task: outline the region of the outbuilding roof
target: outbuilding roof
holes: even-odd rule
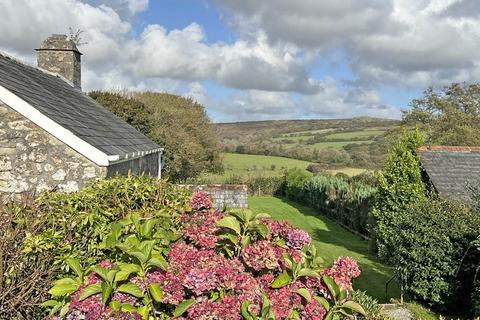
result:
[[[20,62],[0,52],[0,100],[16,110],[54,136],[99,165],[109,165],[110,163],[141,156],[161,150],[160,146],[156,144],[133,127],[101,106],[94,100],[80,90],[74,87],[62,77]]]
[[[469,199],[470,197],[468,185],[475,185],[480,183],[480,147],[450,146],[425,146],[418,149],[422,166],[436,190],[442,195],[446,197],[451,197]]]

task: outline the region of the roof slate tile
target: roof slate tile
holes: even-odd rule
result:
[[[84,93],[73,87],[61,78],[44,72],[39,69],[23,64],[9,57],[0,54],[0,85],[27,102],[40,112],[73,133],[86,142],[110,156],[119,155],[121,160],[131,153],[145,152],[160,148],[159,146],[134,128],[101,106]]]

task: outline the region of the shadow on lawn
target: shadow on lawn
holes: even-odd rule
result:
[[[382,302],[387,302],[391,298],[398,298],[400,294],[398,284],[394,281],[391,282],[388,289],[387,300],[385,294],[385,285],[391,278],[393,274],[392,268],[387,266],[375,257],[369,253],[369,242],[354,234],[344,228],[329,218],[318,213],[313,209],[302,205],[284,198],[278,198],[283,202],[296,209],[305,216],[320,218],[327,228],[315,228],[311,235],[313,240],[320,243],[324,243],[345,249],[347,255],[350,255],[358,261],[362,274],[359,278],[354,281],[354,288],[366,291],[372,296]]]

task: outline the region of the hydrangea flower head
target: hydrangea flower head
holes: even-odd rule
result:
[[[211,209],[213,206],[212,202],[208,193],[202,191],[200,192],[195,193],[191,200],[190,205],[191,207],[194,211],[207,210]]]

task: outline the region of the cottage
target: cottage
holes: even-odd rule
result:
[[[480,147],[446,146],[424,146],[419,149],[419,153],[422,167],[428,178],[435,189],[439,194],[445,197],[459,198],[468,200],[470,197],[468,185],[476,185],[480,183]]]
[[[32,67],[0,53],[0,195],[18,195],[26,193],[37,193],[43,190],[55,188],[67,192],[77,191],[93,179],[131,172],[161,176],[161,166],[162,148],[143,135],[134,128],[102,107],[87,95],[81,91],[81,54],[74,43],[64,35],[53,35],[44,41],[37,51],[38,67]]]

